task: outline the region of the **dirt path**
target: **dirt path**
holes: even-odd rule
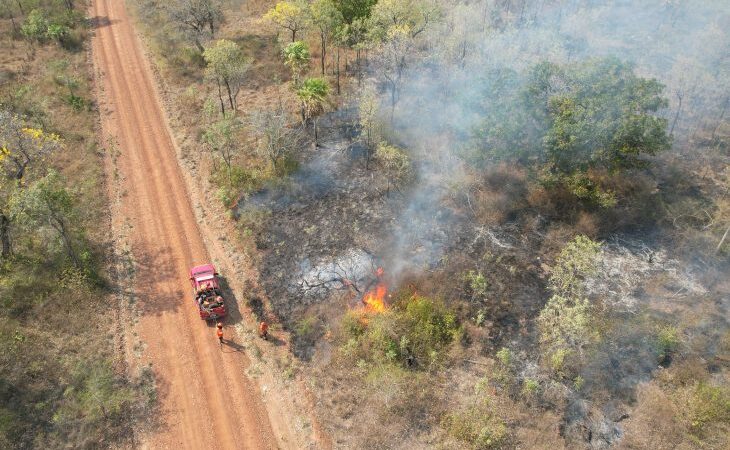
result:
[[[135,264],[134,288],[141,316],[135,330],[145,344],[141,363],[151,363],[156,375],[161,408],[159,423],[152,432],[141,437],[143,447],[151,448],[280,448],[256,382],[244,376],[249,362],[240,345],[233,343],[221,349],[215,339],[213,329],[198,318],[190,297],[186,272],[193,265],[207,262],[210,258],[195,220],[170,134],[162,112],[149,67],[121,0],[94,0],[91,14],[97,27],[92,46],[92,50],[97,81],[104,138],[115,142],[118,155],[109,177],[121,193],[121,202],[113,222],[117,227],[129,223],[128,241]],[[226,334],[235,340],[233,329]]]

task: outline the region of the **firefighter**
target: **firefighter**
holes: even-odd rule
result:
[[[266,340],[268,337],[268,325],[266,321],[261,321],[259,325],[259,333],[260,337]]]
[[[223,344],[223,326],[222,322],[217,322],[217,329],[216,333],[220,344]]]

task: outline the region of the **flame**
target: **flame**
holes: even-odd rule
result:
[[[387,286],[383,283],[378,283],[375,287],[366,293],[362,300],[365,306],[365,310],[369,312],[378,313],[385,311],[386,307],[384,299],[386,295],[387,291]]]

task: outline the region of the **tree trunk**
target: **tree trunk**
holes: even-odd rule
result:
[[[5,214],[0,212],[0,239],[2,247],[0,251],[0,256],[3,259],[7,259],[12,253],[12,249],[10,237],[10,220]]]
[[[325,68],[326,48],[326,37],[324,32],[321,32],[321,73],[324,77],[325,73]]]
[[[81,267],[80,261],[77,256],[72,244],[70,236],[68,232],[64,221],[62,217],[57,217],[54,213],[52,216],[51,225],[60,235],[62,239],[67,250],[68,255],[71,259],[73,263],[76,267]]]
[[[336,53],[336,84],[337,94],[339,95],[341,94],[340,81],[340,48],[338,45]]]
[[[231,109],[235,111],[236,110],[237,110],[234,100],[233,95],[230,84],[227,80],[224,80],[225,83],[228,96]]]
[[[298,31],[294,30],[290,30],[292,31],[292,42],[293,44],[296,40],[296,32]]]
[[[194,39],[194,43],[201,54],[206,50],[200,41],[199,37],[196,35]]]
[[[674,118],[670,131],[669,135],[672,136],[680,115],[682,107],[682,103],[684,94],[678,91],[676,94],[679,102],[677,111]]]
[[[222,94],[222,90],[220,80],[215,80],[217,81],[218,93],[221,110],[222,115],[225,116],[225,105]]]

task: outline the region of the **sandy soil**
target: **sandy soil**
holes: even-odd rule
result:
[[[140,434],[141,446],[148,448],[281,448],[295,445],[277,412],[268,413],[256,381],[245,375],[250,363],[232,326],[241,316],[234,301],[230,306],[234,310],[226,326],[227,344],[220,348],[212,327],[199,319],[191,297],[187,272],[190,266],[207,262],[211,259],[198,227],[151,72],[122,1],[114,0],[95,0],[90,14],[96,26],[92,47],[99,97],[103,138],[110,144],[109,182],[116,185],[119,207],[115,209],[114,226],[129,228],[125,231],[134,265],[134,291],[140,316],[134,330],[144,344],[140,364],[151,363],[156,376],[160,402],[160,414],[150,431]]]

